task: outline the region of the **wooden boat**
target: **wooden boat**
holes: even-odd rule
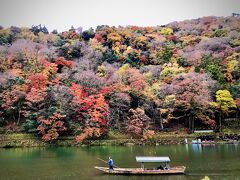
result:
[[[141,175],[145,174],[148,175],[152,175],[169,174],[183,174],[185,171],[185,167],[183,166],[179,166],[164,170],[152,169],[133,168],[114,168],[114,170],[109,170],[109,168],[107,167],[98,167],[96,166],[95,168],[106,173],[111,174],[123,174],[128,175],[126,174]]]
[[[169,165],[170,160],[169,157],[146,157],[140,156],[142,157],[136,157],[136,161],[141,163],[141,168],[115,168],[112,170],[111,170],[107,167],[100,167],[96,166],[95,168],[105,173],[112,174],[134,175],[152,175],[171,174],[184,174],[186,168],[185,166],[181,166],[171,167]],[[165,165],[160,167],[163,167],[161,168],[154,168],[148,169],[150,168],[144,168],[144,164],[142,164],[147,162],[151,162],[151,163],[155,162],[162,163]]]

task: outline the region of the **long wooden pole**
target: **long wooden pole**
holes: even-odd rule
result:
[[[108,162],[100,158],[97,158],[97,159],[106,163],[108,163]],[[119,168],[118,166],[114,165],[114,167]]]

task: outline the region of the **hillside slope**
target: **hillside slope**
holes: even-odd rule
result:
[[[43,141],[52,141],[62,135],[75,135],[78,142],[88,138],[98,138],[107,135],[109,129],[115,129],[136,136],[143,136],[147,138],[153,135],[154,131],[179,124],[191,129],[198,128],[219,128],[223,118],[232,117],[238,117],[240,102],[240,17],[205,17],[197,19],[170,23],[164,26],[148,27],[140,27],[134,26],[120,27],[98,26],[96,30],[90,29],[82,32],[80,28],[58,33],[54,31],[50,33],[45,27],[37,26],[30,28],[20,28],[13,26],[9,28],[0,28],[0,125],[4,130],[13,131],[34,132],[40,134]]]

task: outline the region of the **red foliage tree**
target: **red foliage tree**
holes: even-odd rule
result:
[[[73,85],[69,88],[73,96],[73,99],[71,103],[73,111],[75,112],[75,116],[74,117],[81,126],[79,130],[80,130],[81,134],[75,138],[77,141],[81,141],[86,138],[91,137],[98,137],[107,133],[108,119],[108,105],[104,98],[105,97],[101,94],[91,95],[89,97],[85,90],[81,86],[76,84],[71,84]],[[99,133],[91,133],[95,131]]]
[[[102,40],[102,36],[99,34],[95,34],[95,37],[94,38],[99,42],[103,41]]]
[[[37,73],[29,76],[27,82],[28,80],[28,85],[31,90],[31,88],[40,89],[44,89],[49,81],[48,80],[48,76],[45,74],[41,73]]]
[[[150,119],[145,113],[143,109],[137,108],[136,110],[132,109],[129,110],[129,115],[126,122],[126,132],[132,135],[133,136],[142,136],[144,131],[148,129],[149,127],[149,123]]]
[[[65,126],[64,120],[66,116],[67,115],[63,115],[57,112],[55,112],[50,116],[46,118],[42,116],[39,117],[38,120],[40,124],[37,129],[42,136],[42,140],[45,141],[51,141],[57,139],[60,133],[64,131],[66,131],[67,128]]]
[[[70,68],[73,66],[73,61],[65,60],[64,57],[58,57],[57,59],[56,57],[55,64],[63,66]]]

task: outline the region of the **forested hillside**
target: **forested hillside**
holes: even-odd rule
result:
[[[134,26],[120,27],[98,26],[95,30],[91,29],[83,31],[79,28],[59,33],[56,30],[50,33],[45,27],[37,26],[19,28],[14,26],[7,28],[0,27],[0,126],[7,131],[36,133],[41,136],[43,141],[51,141],[63,135],[75,135],[78,142],[88,138],[100,138],[106,136],[111,129],[130,134],[135,137],[150,136],[161,129],[173,127],[177,125],[191,129],[197,128],[218,129],[223,118],[232,117],[238,117],[240,102],[240,17],[204,17],[197,19],[171,23],[164,26],[148,27],[140,27]]]

